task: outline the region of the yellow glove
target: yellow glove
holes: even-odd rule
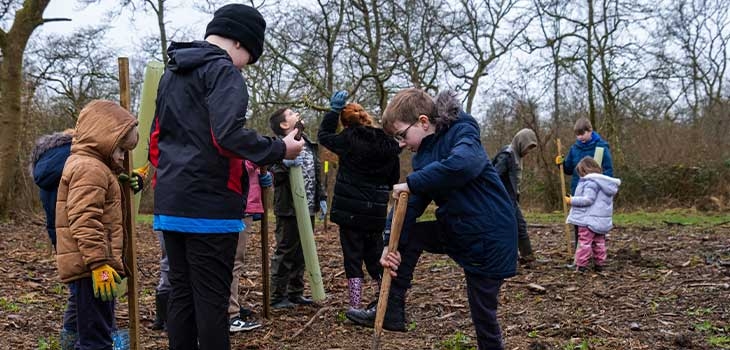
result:
[[[557,155],[555,158],[555,164],[559,166],[564,163],[564,159],[562,155]]]
[[[116,297],[118,289],[117,285],[121,283],[121,278],[117,272],[113,268],[106,264],[103,265],[92,270],[92,284],[95,298],[100,298],[104,301],[111,301]]]
[[[566,195],[567,196],[564,196],[563,200],[565,201],[563,202],[569,205],[571,204],[571,196]]]

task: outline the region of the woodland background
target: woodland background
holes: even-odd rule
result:
[[[555,138],[562,139],[564,153],[573,142],[572,124],[579,117],[589,117],[597,131],[610,142],[616,176],[623,180],[617,207],[624,210],[694,207],[705,210],[722,210],[730,205],[730,75],[727,71],[730,39],[730,2],[719,0],[582,0],[315,0],[291,3],[279,0],[254,2],[268,21],[265,50],[260,62],[243,70],[251,95],[248,126],[268,135],[268,114],[284,105],[301,111],[313,136],[335,90],[344,89],[377,118],[394,92],[413,85],[434,93],[448,88],[457,91],[465,109],[481,122],[483,143],[491,157],[523,126],[536,130],[540,144],[537,152],[525,158],[522,205],[534,210],[554,210],[560,207],[559,176],[552,160],[556,153]],[[136,112],[144,65],[151,60],[166,62],[164,51],[171,41],[201,40],[204,28],[191,28],[166,15],[169,8],[184,6],[209,17],[224,1],[200,1],[189,4],[181,0],[123,0],[110,7],[110,16],[133,19],[148,15],[157,18],[156,34],[128,44],[134,49],[107,46],[108,27],[84,27],[70,34],[33,34],[44,23],[75,19],[42,17],[50,0],[1,0],[0,13],[0,219],[40,208],[36,190],[26,168],[30,150],[37,136],[71,127],[83,105],[96,98],[118,100],[117,56],[130,56],[133,104]],[[64,0],[71,6],[86,6],[99,0]],[[403,174],[408,173],[410,154],[403,152]]]

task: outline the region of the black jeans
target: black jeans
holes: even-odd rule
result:
[[[228,307],[233,265],[239,232],[220,234],[195,234],[167,231],[163,231],[165,244],[170,266],[169,277],[171,288],[168,304],[168,314],[167,327],[170,350],[200,349],[205,350],[230,350]]]
[[[471,315],[476,331],[479,350],[503,349],[500,328],[497,318],[497,312],[499,291],[503,280],[497,280],[488,278],[472,273],[465,272],[468,296]],[[390,293],[399,296],[404,297],[407,290],[411,285],[414,269],[423,251],[438,254],[444,254],[448,243],[446,234],[438,223],[433,221],[415,223],[412,227],[409,236],[409,241],[398,247],[401,255],[401,263],[398,268],[396,277],[392,281]]]
[[[345,272],[347,278],[363,278],[364,274],[362,269],[363,261],[370,276],[373,280],[381,280],[383,268],[379,262],[383,249],[382,231],[363,231],[355,229],[340,227],[340,241],[343,252],[343,257]]]

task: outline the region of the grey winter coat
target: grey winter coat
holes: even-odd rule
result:
[[[574,195],[571,199],[571,209],[566,222],[578,226],[586,226],[592,231],[599,234],[606,234],[612,229],[613,198],[616,194],[621,181],[618,179],[601,174],[593,173],[580,178]]]

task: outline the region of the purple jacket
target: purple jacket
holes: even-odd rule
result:
[[[604,234],[608,233],[612,227],[613,199],[617,192],[621,182],[619,179],[601,174],[593,173],[580,178],[574,195],[571,199],[571,209],[566,222],[578,226],[585,226],[595,233]]]

